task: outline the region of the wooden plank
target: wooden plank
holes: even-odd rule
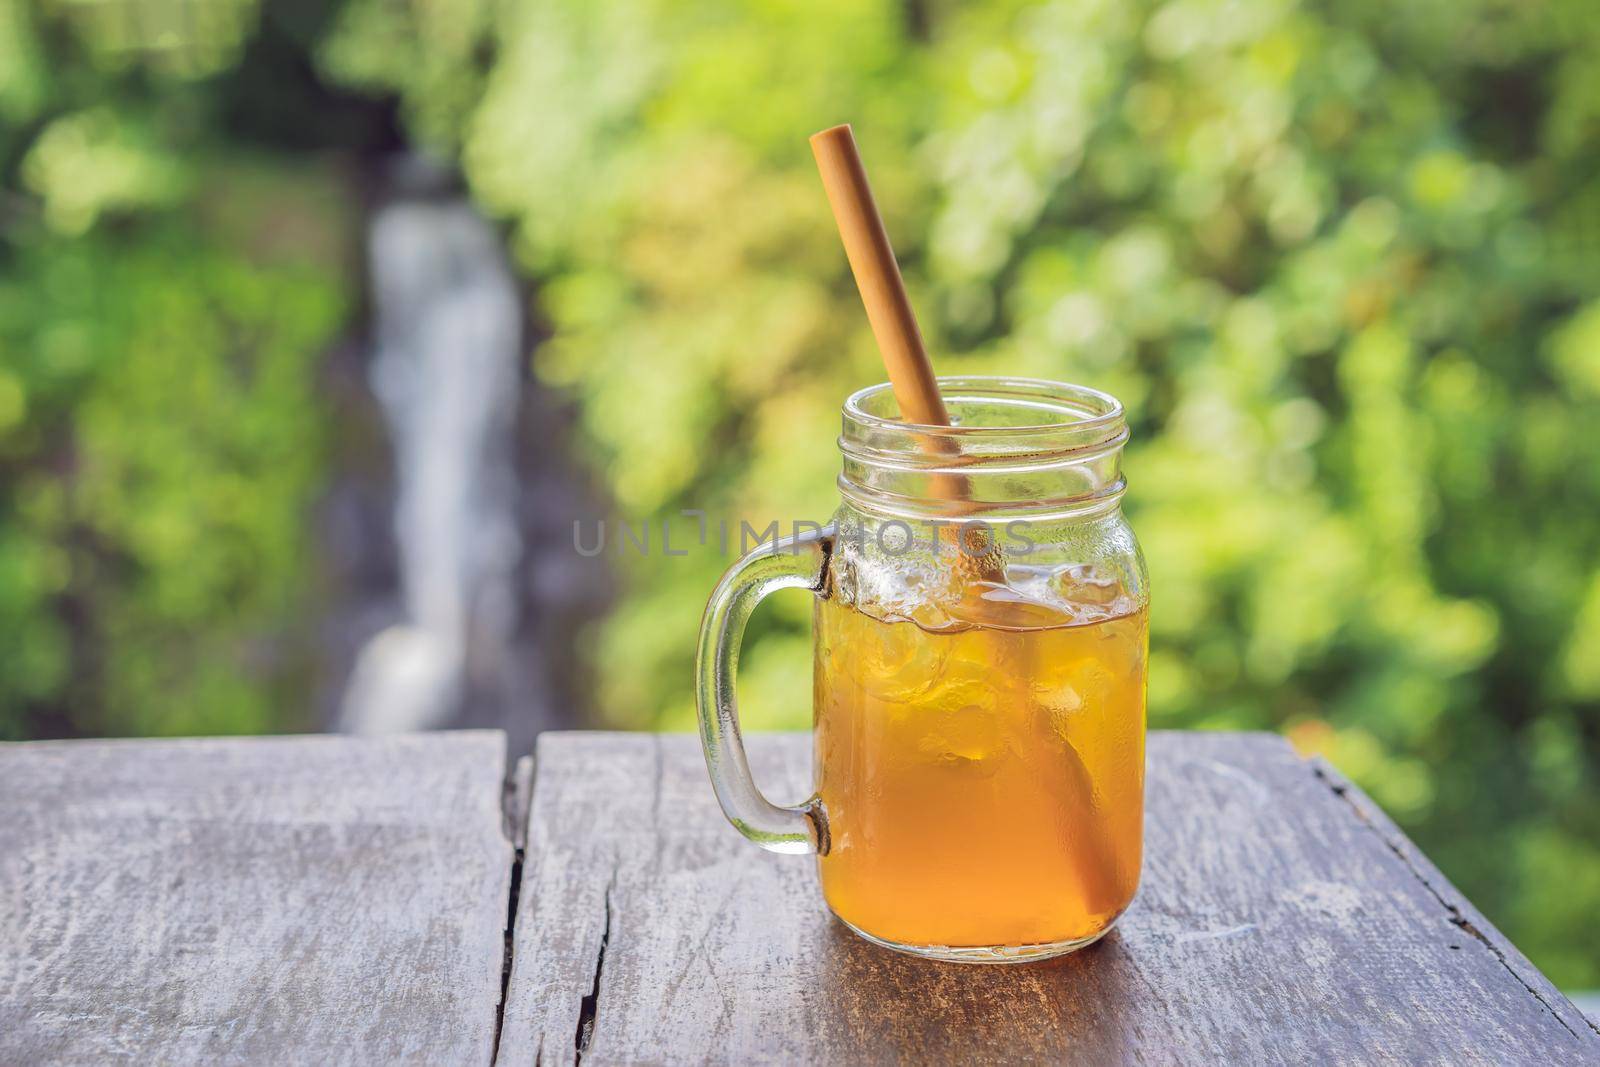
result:
[[[0,1063],[489,1063],[492,1058],[505,948],[503,938],[513,848],[502,832],[503,735],[488,731],[375,739],[317,738],[45,743],[0,747]]]
[[[828,918],[818,893],[812,860],[766,854],[741,839],[716,809],[695,738],[549,733],[541,738],[500,1060],[504,1064],[686,1062],[739,1063],[991,1062],[1162,1063],[1564,1063],[1600,1062],[1600,1033],[1443,879],[1359,792],[1271,735],[1155,734],[1150,744],[1146,866],[1140,895],[1116,931],[1095,948],[1054,962],[1006,967],[971,967],[916,960],[873,947]],[[809,745],[803,737],[757,737],[751,743],[756,772],[774,796],[798,799],[809,791]]]

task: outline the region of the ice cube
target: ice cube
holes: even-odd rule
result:
[[[1051,730],[1063,741],[1069,740],[1073,719],[1086,708],[1084,697],[1070,680],[1053,679],[1034,683],[1030,688],[1033,701],[1047,721]]]
[[[858,648],[846,650],[843,658],[853,669],[853,676],[862,690],[881,701],[899,703],[913,702],[929,693],[941,680],[950,649],[948,640],[926,633],[911,622],[875,623]]]
[[[1013,585],[987,582],[973,582],[967,586],[961,599],[950,608],[951,614],[969,625],[993,629],[1014,630],[1042,629],[1069,624],[1073,619],[1061,611],[1059,606],[1037,595],[1035,591]]]
[[[917,746],[920,754],[943,769],[989,776],[996,771],[1007,746],[1007,731],[990,704],[971,703],[935,712]]]

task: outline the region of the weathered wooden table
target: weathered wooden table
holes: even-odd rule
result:
[[[1007,967],[943,965],[889,954],[843,931],[821,908],[811,861],[763,853],[739,838],[716,809],[693,737],[549,733],[540,740],[536,766],[507,767],[501,735],[479,731],[377,740],[330,738],[54,743],[0,746],[0,1063],[666,1063],[1001,1062],[1282,1063],[1287,1062],[1600,1063],[1600,1034],[1355,788],[1266,735],[1153,734],[1150,750],[1147,855],[1141,894],[1117,930],[1097,947],[1055,962]],[[774,794],[803,795],[810,772],[804,737],[753,738],[756,772]]]

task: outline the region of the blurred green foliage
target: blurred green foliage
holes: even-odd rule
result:
[[[315,571],[309,513],[324,478],[326,409],[317,396],[320,368],[345,319],[355,285],[344,246],[353,207],[328,166],[257,153],[224,114],[239,99],[217,75],[238,66],[254,5],[200,5],[176,25],[171,5],[60,4],[44,8],[0,0],[0,162],[7,178],[0,252],[0,630],[0,735],[249,733],[312,726],[308,720]]]
[[[1590,928],[1600,893],[1600,24],[1593,0],[1384,4],[1371,0],[1063,0],[959,6],[931,0],[669,4],[642,0],[453,5],[354,0],[282,37],[330,82],[398,105],[411,139],[457,161],[482,208],[507,222],[545,331],[536,371],[575,399],[587,447],[623,517],[824,517],[832,508],[838,402],[881,374],[815,175],[804,135],[840,120],[854,123],[940,369],[949,373],[1000,372],[1084,381],[1120,395],[1132,413],[1129,509],[1153,572],[1151,719],[1155,727],[1278,728],[1359,780],[1558,983],[1600,987]],[[82,29],[69,62],[36,63],[40,19],[70,38],[78,4],[41,16],[0,0],[0,112],[15,121],[3,148],[39,217],[5,243],[0,392],[0,614],[8,623],[0,711],[71,686],[80,601],[93,601],[108,707],[165,709],[110,723],[125,729],[188,729],[219,692],[243,729],[261,728],[275,704],[235,663],[243,634],[284,634],[306,591],[303,509],[318,466],[312,373],[352,284],[324,258],[260,265],[245,241],[195,225],[208,158],[239,135],[227,111],[150,93],[149,84],[251,68],[250,8],[221,22],[211,50],[121,43],[101,61]],[[693,634],[721,558],[617,555],[628,591],[594,640],[603,716],[614,726],[687,726]],[[751,726],[802,726],[809,720],[806,604],[776,601],[743,665]],[[139,107],[105,90],[141,63]],[[47,280],[77,268],[92,288]]]
[[[93,240],[19,248],[15,276],[0,287],[0,343],[14,356],[0,373],[8,420],[0,461],[10,468],[0,540],[0,607],[12,636],[0,668],[0,724],[15,729],[17,704],[60,693],[76,730],[123,734],[262,732],[286,726],[279,706],[305,707],[265,682],[276,673],[250,661],[292,655],[297,620],[306,610],[307,517],[324,459],[313,380],[340,308],[337,288],[316,273],[251,264],[180,225],[144,229],[135,242]]]

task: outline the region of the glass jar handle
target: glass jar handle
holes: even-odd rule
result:
[[[827,853],[827,825],[820,801],[816,797],[798,806],[778,806],[764,798],[751,775],[739,725],[735,684],[741,640],[750,616],[760,600],[780,589],[801,587],[822,594],[833,544],[834,527],[781,539],[740,559],[726,572],[711,595],[702,621],[696,667],[699,727],[709,774],[717,797],[726,816],[743,835],[767,850],[788,854]]]

